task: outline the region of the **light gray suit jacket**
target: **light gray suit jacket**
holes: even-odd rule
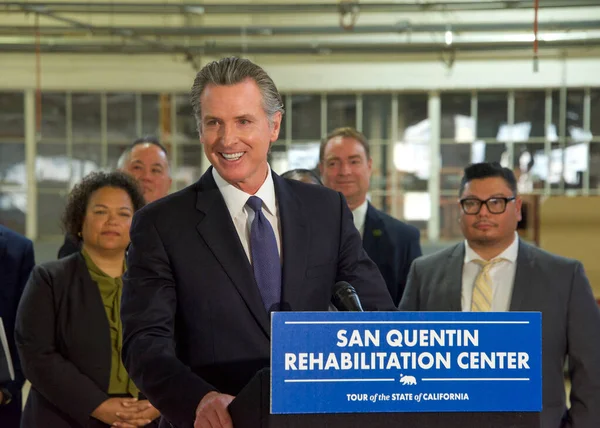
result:
[[[542,428],[570,427],[575,428],[600,428],[600,311],[595,301],[581,262],[554,255],[520,241],[510,311],[542,311],[543,349],[543,395]],[[461,311],[462,270],[464,262],[465,246],[461,243],[431,255],[419,258],[412,263],[405,292],[399,306],[401,311]],[[572,386],[570,397],[572,407],[567,412],[563,375],[564,360],[567,355]]]

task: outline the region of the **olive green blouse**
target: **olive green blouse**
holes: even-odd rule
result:
[[[139,391],[131,379],[130,379],[121,359],[122,339],[122,326],[120,316],[120,306],[123,284],[122,277],[112,278],[101,270],[93,261],[87,252],[83,248],[82,253],[85,260],[87,267],[92,279],[98,286],[104,306],[110,329],[110,333],[112,352],[110,380],[108,394],[130,394],[134,397],[138,397]]]

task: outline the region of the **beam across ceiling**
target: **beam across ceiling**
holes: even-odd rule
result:
[[[455,43],[450,46],[438,43],[374,43],[334,44],[330,43],[314,44],[299,44],[273,45],[249,44],[245,45],[232,43],[226,44],[209,43],[202,45],[193,45],[185,47],[191,55],[206,55],[287,54],[327,55],[334,54],[378,54],[382,53],[399,54],[409,53],[414,54],[444,52],[488,52],[514,50],[531,50],[531,42],[507,41],[500,43],[491,42],[469,43]],[[47,53],[69,53],[102,54],[112,53],[127,54],[151,54],[166,53],[158,47],[149,45],[133,44],[122,44],[88,41],[84,41],[80,43],[53,41],[43,41],[40,46],[41,51]],[[595,48],[600,47],[600,37],[579,39],[539,41],[540,49]],[[18,43],[11,43],[0,37],[0,52],[32,52],[35,47],[33,38],[25,38]]]
[[[101,26],[73,25],[73,27],[61,26],[46,26],[40,27],[44,35],[67,35],[72,36],[92,31],[97,35],[113,35],[118,33],[122,35],[155,36],[236,36],[243,34],[247,36],[308,35],[374,34],[395,33],[427,33],[444,32],[450,30],[456,33],[501,31],[506,32],[524,32],[531,31],[532,25],[528,23],[515,23],[501,22],[479,23],[433,24],[411,24],[407,22],[400,22],[394,25],[358,25],[347,31],[339,26],[206,26],[190,26],[186,27],[166,26],[161,27],[153,26],[133,26],[123,27]],[[586,21],[545,22],[539,25],[539,32],[558,31],[587,30],[600,30],[600,20]],[[0,34],[25,35],[32,34],[36,27],[31,26],[0,26]]]
[[[416,1],[412,3],[385,2],[371,3],[361,3],[357,0],[340,3],[336,2],[306,3],[246,3],[234,4],[230,3],[170,2],[78,2],[74,1],[50,2],[8,1],[1,4],[5,12],[21,12],[24,6],[30,7],[35,6],[57,13],[116,14],[183,14],[187,13],[198,14],[287,14],[310,13],[339,13],[342,7],[357,7],[361,13],[428,12],[438,12],[490,10],[533,9],[535,0],[480,0],[441,2],[434,1],[428,2]],[[551,8],[600,6],[598,0],[545,0],[540,2],[539,7],[543,9]]]

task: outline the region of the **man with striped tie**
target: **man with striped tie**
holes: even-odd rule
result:
[[[462,179],[459,194],[461,211],[460,222],[465,241],[431,255],[417,259],[412,264],[405,291],[399,307],[407,311],[542,311],[543,335],[542,356],[543,394],[542,428],[588,428],[600,427],[600,311],[594,299],[588,279],[580,262],[551,254],[521,241],[516,232],[517,223],[521,220],[521,200],[517,193],[516,179],[512,171],[495,163],[481,163],[468,166]],[[572,384],[570,397],[571,407],[566,409],[563,368],[565,357],[568,357],[570,379]]]

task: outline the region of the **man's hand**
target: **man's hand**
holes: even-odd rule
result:
[[[0,405],[5,405],[10,403],[12,399],[12,395],[10,393],[7,389],[0,387]]]
[[[198,405],[196,412],[196,419],[194,424],[194,428],[233,428],[232,421],[227,408],[234,398],[233,396],[212,391],[205,395]]]
[[[111,425],[116,422],[120,421],[120,420],[116,413],[126,412],[127,413],[133,413],[137,410],[131,410],[131,406],[137,403],[138,400],[133,398],[109,398],[103,402],[92,412],[91,416],[107,424]]]
[[[121,412],[117,412],[116,415],[119,419],[119,421],[113,423],[112,427],[127,428],[142,427],[148,425],[153,420],[160,416],[160,412],[147,400],[142,400],[135,403],[125,403],[123,407],[127,407],[127,411]]]

